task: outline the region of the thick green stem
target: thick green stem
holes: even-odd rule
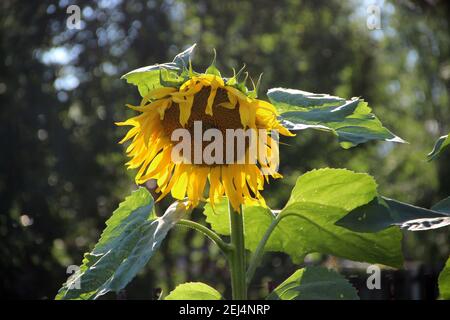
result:
[[[214,232],[208,228],[200,224],[190,220],[181,219],[181,220],[177,222],[177,225],[183,226],[194,229],[200,232],[209,238],[218,245],[218,247],[222,250],[225,255],[228,255],[231,251],[231,245],[225,242]]]
[[[244,228],[242,208],[241,208],[240,212],[235,211],[229,202],[229,209],[231,237],[231,243],[232,249],[228,256],[230,267],[232,286],[232,296],[233,300],[243,300],[247,299],[246,272],[246,260],[244,232]]]

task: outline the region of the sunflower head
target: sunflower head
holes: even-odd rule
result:
[[[132,127],[119,143],[131,140],[126,152],[131,159],[126,165],[131,169],[138,169],[135,180],[137,184],[142,184],[151,179],[155,179],[157,183],[158,201],[170,193],[176,199],[182,200],[187,198],[189,207],[196,207],[200,201],[208,199],[213,207],[223,196],[227,196],[236,212],[240,210],[240,206],[248,201],[257,201],[264,205],[264,200],[260,193],[270,176],[277,179],[282,176],[277,172],[278,162],[278,145],[273,133],[277,132],[287,136],[293,135],[277,121],[277,112],[273,105],[268,102],[257,99],[257,90],[259,83],[250,90],[246,87],[246,77],[241,81],[242,70],[228,79],[223,77],[213,63],[204,73],[193,72],[189,58],[194,46],[175,57],[174,62],[137,69],[123,76],[131,83],[137,84],[142,97],[140,105],[127,105],[140,114],[116,125]],[[182,137],[189,140],[180,142]],[[208,184],[209,190],[204,190]]]

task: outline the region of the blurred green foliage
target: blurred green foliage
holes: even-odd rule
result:
[[[285,139],[281,151],[281,172],[286,178],[271,183],[265,194],[270,205],[276,208],[283,206],[298,175],[313,168],[326,167],[344,167],[373,174],[383,195],[427,207],[450,194],[450,153],[443,153],[437,161],[426,163],[426,157],[437,137],[450,131],[449,93],[450,67],[449,4],[445,1],[381,1],[381,30],[369,30],[366,25],[368,3],[355,1],[262,0],[258,1],[190,1],[162,0],[34,1],[3,0],[0,5],[0,151],[0,248],[1,296],[12,298],[52,298],[66,277],[66,265],[80,264],[83,254],[95,245],[106,220],[121,200],[134,189],[133,172],[124,170],[125,156],[117,142],[125,130],[113,125],[134,113],[123,106],[138,101],[138,90],[119,79],[120,75],[135,68],[169,60],[189,44],[199,43],[194,61],[199,70],[208,66],[213,57],[212,48],[218,49],[217,64],[222,71],[241,67],[244,62],[253,76],[264,73],[261,89],[261,98],[269,87],[280,86],[347,97],[362,96],[385,125],[411,144],[371,143],[348,150],[342,150],[332,135],[307,131],[298,133],[297,138]],[[180,227],[173,231],[151,263],[131,284],[124,295],[130,298],[154,298],[160,287],[166,293],[183,281],[202,281],[227,294],[228,275],[224,259],[216,248],[194,232]],[[405,258],[411,261],[421,261],[432,266],[442,266],[449,252],[449,233],[447,229],[405,235]],[[267,293],[270,281],[280,282],[297,269],[285,255],[275,254],[267,256],[251,290],[252,297]],[[75,3],[82,9],[81,30],[68,30],[66,7]],[[171,202],[168,198],[159,205],[161,211]],[[205,219],[196,211],[193,216],[197,220]]]

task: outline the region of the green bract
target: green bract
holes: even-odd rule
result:
[[[200,73],[193,71],[191,60],[196,44],[194,44],[182,52],[176,55],[172,62],[142,67],[131,71],[122,76],[121,79],[125,79],[129,83],[137,86],[141,96],[145,97],[150,90],[162,87],[172,87],[179,88],[185,82],[193,76]],[[261,78],[261,75],[256,84],[253,83],[253,90],[249,90],[246,85],[248,76],[245,72],[245,77],[241,79],[244,67],[237,73],[235,71],[233,76],[229,78],[223,78],[226,84],[235,88],[252,98],[256,98]],[[212,74],[222,78],[221,73],[215,64],[216,60],[216,52],[214,49],[214,58],[211,64],[205,71],[206,74]]]

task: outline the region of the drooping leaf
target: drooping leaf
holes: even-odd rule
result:
[[[300,111],[302,107],[306,111],[310,108],[318,107],[335,106],[343,105],[346,101],[345,99],[339,97],[333,96],[326,94],[317,94],[299,90],[292,89],[278,88],[273,88],[268,90],[267,94],[269,98],[276,106],[279,112],[283,113],[290,111]]]
[[[438,281],[440,296],[441,299],[450,300],[450,257],[449,257],[444,267],[439,276]]]
[[[216,290],[208,285],[200,282],[190,282],[179,285],[165,297],[165,300],[222,300],[221,294]]]
[[[403,259],[401,252],[401,233],[398,228],[392,227],[377,233],[357,233],[334,224],[352,210],[371,201],[377,194],[375,181],[369,175],[357,173],[342,169],[321,169],[308,172],[299,178],[292,192],[290,200],[286,206],[279,214],[285,216],[278,224],[267,242],[266,251],[284,252],[290,255],[294,262],[301,262],[307,253],[317,252],[329,254],[353,260],[384,264],[395,267],[401,267]],[[275,217],[269,209],[260,207],[244,207],[244,229],[246,248],[253,251]],[[225,204],[216,205],[215,212],[208,205],[204,212],[207,217],[207,221],[216,232],[225,235],[229,235],[229,219]]]
[[[153,213],[154,200],[145,188],[140,188],[124,200],[114,212],[111,218],[107,220],[105,228],[100,239],[92,251],[84,256],[83,263],[78,271],[72,275],[58,292],[56,299],[95,299],[111,291],[117,292],[123,289],[145,265],[159,247],[166,234],[185,213],[183,206],[176,203],[170,207],[162,217],[156,217]]]
[[[333,270],[331,270],[321,267],[308,267],[298,270],[277,287],[267,298],[269,300],[359,300],[356,290],[343,276]]]
[[[196,46],[196,44],[194,44],[182,52],[176,55],[173,61],[173,62],[179,70],[187,69],[189,66],[189,62],[191,58],[193,53]]]
[[[324,94],[316,94],[298,90],[279,88],[274,88],[269,90],[267,94],[270,100],[277,108],[281,114],[280,119],[285,126],[290,130],[295,130],[314,129],[331,132],[337,136],[341,147],[347,149],[371,140],[380,140],[404,143],[404,140],[395,135],[383,126],[379,119],[373,114],[372,114],[367,102],[358,98],[354,98],[347,100],[337,97]]]
[[[169,73],[173,73],[173,76],[176,76],[179,69],[174,63],[167,63],[163,64],[158,64],[144,67],[133,70],[122,76],[121,79],[126,79],[127,83],[133,84],[137,86],[140,94],[143,97],[147,95],[150,90],[155,89],[162,86],[160,80],[161,72],[164,71],[169,74]]]
[[[397,225],[409,231],[420,231],[434,229],[450,225],[450,197],[445,199],[434,206],[430,210],[384,197],[377,197],[369,203],[356,208],[337,222],[336,224],[354,231],[361,232],[377,232],[393,225]]]
[[[435,143],[433,150],[429,153],[427,157],[429,162],[430,161],[433,160],[438,157],[440,153],[450,145],[450,133],[449,135],[445,135],[440,137]]]
[[[180,85],[184,79],[179,77],[183,71],[187,68],[196,43],[184,51],[176,55],[173,62],[158,64],[139,68],[131,71],[122,76],[121,79],[125,79],[129,83],[137,86],[140,94],[143,97],[147,95],[150,90],[163,86],[171,86]]]

